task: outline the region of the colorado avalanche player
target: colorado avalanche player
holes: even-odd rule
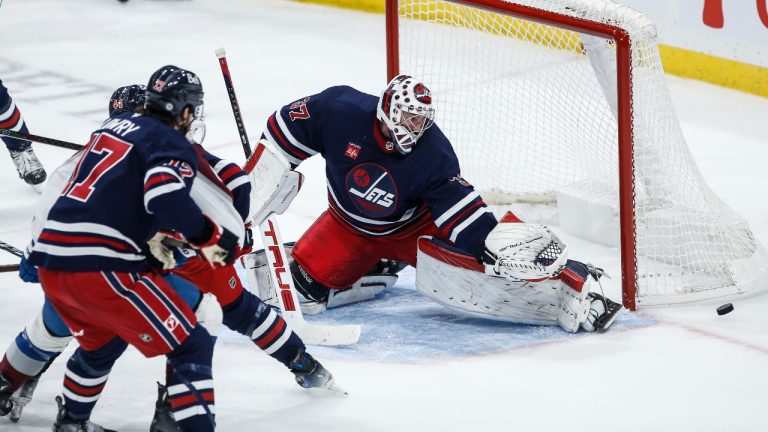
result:
[[[474,188],[461,177],[458,160],[448,139],[433,122],[434,112],[431,93],[425,85],[409,75],[395,76],[378,98],[346,86],[332,87],[282,107],[270,117],[261,140],[293,168],[309,157],[319,154],[325,159],[329,207],[293,246],[291,269],[297,290],[309,301],[307,310],[322,311],[324,307],[371,297],[373,293],[354,294],[366,284],[360,284],[383,257],[417,267],[417,288],[448,307],[488,318],[525,323],[558,324],[568,332],[606,328],[621,307],[589,289],[602,273],[598,269],[567,259],[565,245],[546,227],[522,223],[510,213],[498,222]],[[298,173],[286,171],[265,211],[281,212],[293,195],[283,192],[297,189],[302,179]],[[483,307],[473,307],[461,300],[484,295]],[[429,251],[431,260],[420,258]],[[256,266],[257,277],[263,267]]]
[[[190,197],[190,187],[197,174],[198,156],[184,137],[192,122],[203,114],[203,92],[199,79],[194,73],[172,66],[164,66],[150,77],[143,114],[124,114],[107,120],[92,136],[70,179],[43,222],[42,231],[30,245],[29,264],[36,266],[46,296],[81,345],[68,362],[63,398],[58,398],[60,410],[53,430],[66,431],[99,429],[88,420],[98,397],[90,397],[103,387],[113,364],[130,343],[147,357],[165,354],[175,371],[169,383],[180,390],[173,392],[172,402],[186,407],[176,418],[181,430],[214,431],[214,403],[211,368],[212,341],[206,330],[198,324],[192,311],[163,278],[150,270],[143,246],[160,227],[172,228],[193,244],[211,265],[225,265],[233,262],[239,240],[238,235],[207,217]]]
[[[3,140],[11,156],[20,177],[27,183],[37,190],[46,178],[46,172],[34,152],[29,141],[6,137],[1,140]],[[0,80],[0,129],[6,129],[18,132],[28,133],[28,129],[18,108],[5,87]]]

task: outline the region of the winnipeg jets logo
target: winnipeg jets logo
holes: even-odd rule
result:
[[[390,173],[381,165],[369,163],[364,163],[355,167],[348,173],[346,181],[350,197],[356,208],[364,214],[375,217],[382,217],[388,215],[393,212],[396,207],[397,197],[397,189]]]

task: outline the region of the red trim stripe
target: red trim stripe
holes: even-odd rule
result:
[[[106,383],[106,381],[103,383],[94,387],[86,387],[82,386],[67,376],[65,376],[64,382],[64,386],[69,390],[79,395],[86,396],[93,396],[97,395],[101,393]]]
[[[254,342],[262,349],[264,349],[274,342],[274,341],[282,331],[286,328],[286,324],[284,320],[278,317],[275,324],[269,332],[265,335],[261,337]]]
[[[81,235],[72,235],[55,233],[43,230],[38,239],[48,243],[59,243],[80,245],[93,243],[102,244],[118,251],[131,252],[135,252],[132,247],[114,240],[110,240],[95,236]]]
[[[461,221],[467,217],[476,209],[480,207],[486,205],[482,199],[479,199],[476,201],[462,212],[447,223],[441,230],[447,237],[453,229],[456,224]]]
[[[199,404],[197,397],[193,394],[186,394],[180,397],[168,398],[172,409],[175,410],[183,406],[189,406]],[[209,404],[214,401],[214,392],[211,390],[204,390],[199,392],[202,399]]]
[[[0,123],[0,128],[7,129],[9,129],[15,126],[18,122],[20,117],[21,117],[20,112],[16,107],[13,114],[9,119],[5,121]]]
[[[238,166],[234,164],[230,164],[219,172],[218,175],[224,183],[228,183],[231,178],[243,172]]]
[[[438,260],[460,268],[463,268],[476,271],[484,274],[484,266],[481,264],[473,257],[443,248],[431,241],[432,237],[423,237],[418,239],[418,250]]]
[[[158,174],[150,177],[147,181],[144,187],[145,192],[159,183],[180,183],[179,179],[174,176],[167,174]]]
[[[296,148],[293,144],[289,143],[287,139],[276,123],[276,118],[277,112],[270,117],[268,125],[270,130],[273,134],[278,140],[281,147],[299,159],[303,160],[308,158],[309,155]]]

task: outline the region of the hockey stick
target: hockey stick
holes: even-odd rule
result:
[[[0,249],[4,250],[18,257],[23,257],[23,252],[15,247],[4,242],[0,241]],[[20,265],[16,264],[10,264],[8,265],[0,265],[0,272],[7,272],[18,271]]]
[[[0,136],[6,136],[11,138],[22,139],[44,144],[75,150],[79,150],[85,147],[84,145],[54,139],[31,134],[19,132],[7,129],[0,129]]]
[[[288,261],[280,232],[274,216],[270,216],[259,225],[259,230],[265,250],[272,253],[266,253],[269,269],[269,276],[273,287],[279,291],[275,297],[278,305],[282,311],[282,315],[292,326],[305,343],[312,345],[338,346],[355,344],[359,340],[361,329],[360,325],[352,325],[330,326],[310,323],[305,320],[302,314],[291,274],[287,267]],[[216,50],[222,72],[245,155],[248,160],[246,166],[250,167],[249,172],[256,166],[263,151],[263,147],[257,147],[256,151],[252,156],[251,148],[244,125],[232,82],[226,58],[225,49]]]

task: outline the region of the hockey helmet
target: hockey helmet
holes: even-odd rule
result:
[[[185,107],[190,106],[195,119],[203,119],[203,90],[199,77],[192,72],[170,65],[162,67],[152,74],[147,85],[145,107],[149,111],[166,113],[174,117],[180,117]]]
[[[386,125],[390,132],[391,137],[400,153],[406,155],[410,153],[418,140],[433,123],[434,119],[434,110],[430,90],[420,81],[408,75],[399,75],[392,79],[382,93],[377,108],[377,118]]]
[[[121,87],[115,90],[110,99],[108,108],[110,117],[127,112],[133,112],[136,107],[143,106],[145,102],[145,97],[146,87],[143,85],[130,85]]]

